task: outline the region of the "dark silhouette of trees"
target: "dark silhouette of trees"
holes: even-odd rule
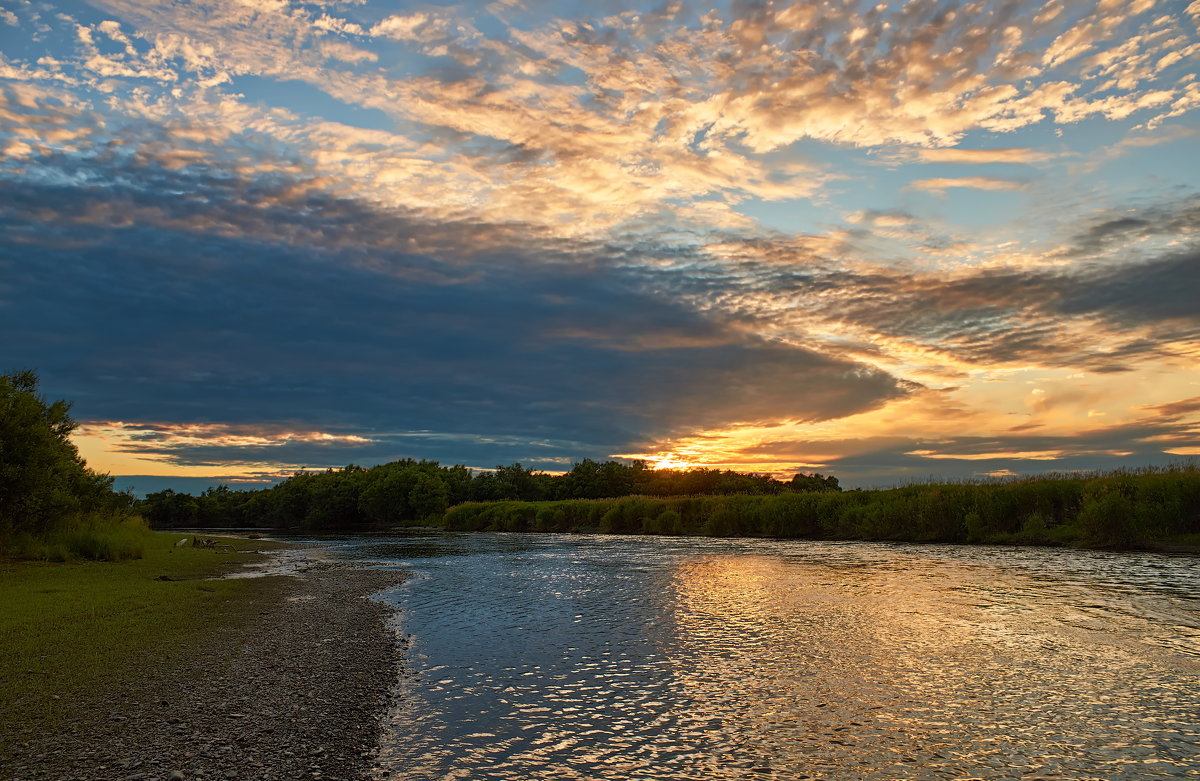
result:
[[[120,513],[129,507],[131,496],[112,491],[112,479],[88,468],[69,438],[76,425],[70,414],[70,403],[61,400],[48,403],[38,392],[39,378],[33,371],[20,371],[0,376],[0,544],[19,535],[42,535],[88,513]]]
[[[144,522],[132,515],[132,494],[112,491],[112,478],[89,469],[68,437],[77,425],[70,416],[70,404],[65,401],[47,402],[38,392],[39,377],[31,370],[0,375],[0,552],[14,557],[60,561],[75,558],[114,560],[141,556],[147,531]]]
[[[517,463],[497,466],[494,470],[474,472],[462,465],[444,467],[433,461],[406,459],[367,469],[353,465],[320,473],[301,472],[273,487],[255,491],[234,491],[225,486],[211,489],[196,497],[167,490],[147,495],[140,509],[155,527],[238,526],[301,528],[316,530],[435,521],[449,508],[467,502],[533,502],[568,499],[600,499],[639,495],[655,496],[752,494],[773,495],[796,490],[838,490],[836,478],[799,475],[788,484],[768,476],[707,469],[679,470],[652,470],[642,461],[628,463],[583,459],[562,475],[550,475]],[[675,528],[676,522],[668,515],[663,528]]]

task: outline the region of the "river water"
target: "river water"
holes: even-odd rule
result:
[[[497,534],[428,534],[403,537],[352,538],[335,544],[333,554],[411,571],[409,582],[382,595],[398,608],[399,631],[408,639],[407,665],[376,770],[377,778],[404,781],[431,779],[1133,779],[1200,776],[1200,557],[1037,549],[678,538]]]

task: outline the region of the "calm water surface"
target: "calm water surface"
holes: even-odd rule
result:
[[[408,668],[376,772],[379,779],[943,779],[982,778],[1130,779],[1200,776],[1200,558],[1032,549],[629,537],[481,534],[343,540],[336,554],[411,570],[413,578],[384,596],[400,609],[400,629],[409,639]]]

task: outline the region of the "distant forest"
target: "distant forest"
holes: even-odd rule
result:
[[[167,490],[151,493],[137,507],[154,528],[229,527],[300,528],[306,530],[334,530],[419,522],[440,523],[447,509],[467,502],[539,501],[615,498],[636,495],[662,497],[698,495],[775,495],[800,492],[840,492],[837,477],[801,473],[784,482],[770,476],[709,469],[649,469],[644,462],[625,463],[585,459],[560,476],[536,471],[517,463],[478,473],[460,465],[445,467],[434,461],[406,459],[370,468],[354,466],[320,472],[299,472],[276,486],[254,491],[234,491],[225,486],[208,489],[198,496]]]
[[[330,531],[424,524],[454,531],[548,532],[768,537],[825,540],[860,540],[1084,546],[1113,548],[1168,547],[1180,550],[1200,550],[1200,469],[1193,464],[1089,474],[1054,474],[1014,479],[914,484],[891,489],[842,491],[836,477],[802,473],[785,482],[768,476],[707,469],[654,470],[641,463],[582,461],[562,476],[540,473],[516,464],[477,474],[462,466],[443,467],[435,462],[404,460],[368,469],[355,466],[318,473],[300,473],[271,488],[246,492],[214,487],[197,497],[166,490],[152,494],[138,504],[140,513],[159,528],[236,526]]]

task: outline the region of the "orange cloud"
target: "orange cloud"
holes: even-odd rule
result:
[[[1030,148],[1005,148],[983,149],[947,148],[918,149],[916,153],[918,161],[932,163],[952,163],[971,164],[1004,163],[1030,164],[1044,162],[1053,159],[1059,155],[1049,151]]]
[[[1012,191],[1025,189],[1029,183],[1019,180],[1006,179],[980,176],[973,177],[948,177],[921,179],[910,183],[905,189],[943,194],[945,190],[953,188],[963,188],[996,191]]]

